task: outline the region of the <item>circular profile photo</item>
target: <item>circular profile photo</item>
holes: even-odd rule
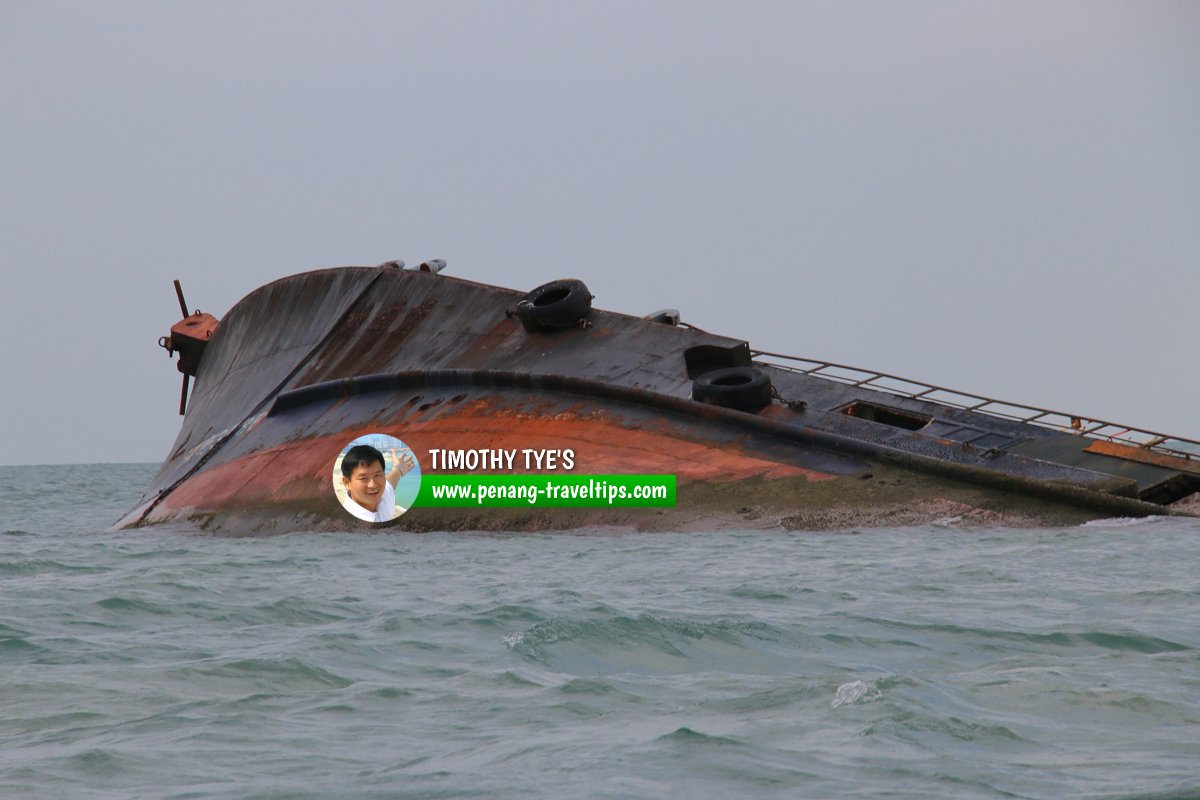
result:
[[[376,523],[387,522],[401,515],[412,505],[419,491],[421,478],[420,467],[412,450],[400,440],[387,434],[373,433],[356,438],[343,447],[334,462],[332,478],[335,495],[348,513],[364,521]]]

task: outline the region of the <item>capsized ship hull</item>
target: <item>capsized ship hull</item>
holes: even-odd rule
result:
[[[1105,516],[1194,515],[1200,482],[1200,445],[1194,442],[980,398],[871,372],[752,351],[746,342],[671,323],[592,308],[580,325],[529,331],[513,312],[526,293],[389,265],[304,272],[263,286],[240,301],[217,325],[195,369],[195,382],[178,438],[152,485],[117,527],[174,524],[229,535],[362,529],[370,527],[346,514],[331,491],[332,464],[343,445],[362,434],[382,432],[402,438],[420,459],[431,449],[571,449],[579,474],[674,474],[679,488],[675,508],[414,509],[388,524],[399,530],[534,530],[606,525],[665,530],[766,527],[819,530],[858,526],[907,525],[949,519],[1011,525],[1068,524]],[[756,370],[770,378],[772,399],[761,409],[742,410],[692,399],[696,381],[720,369]]]

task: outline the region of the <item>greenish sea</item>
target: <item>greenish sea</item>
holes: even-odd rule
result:
[[[106,532],[150,480],[155,465],[0,467],[0,797],[5,798],[696,798],[1200,798],[1200,520],[1108,520],[1070,529],[1016,530],[935,526],[828,533],[786,532],[292,535],[255,539],[219,539],[188,532]]]

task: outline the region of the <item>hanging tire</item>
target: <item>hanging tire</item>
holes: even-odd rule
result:
[[[695,379],[693,383],[692,396],[697,401],[734,409],[751,412],[756,412],[771,402],[771,381],[765,373],[755,367],[731,367],[708,372]]]
[[[516,315],[528,331],[543,331],[570,327],[579,323],[590,313],[592,296],[584,282],[574,279],[562,279],[543,284],[527,294],[516,306]]]

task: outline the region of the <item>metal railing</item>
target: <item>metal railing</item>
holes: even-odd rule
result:
[[[1000,400],[884,373],[831,362],[792,356],[760,350],[751,350],[751,358],[775,367],[855,386],[861,386],[907,398],[925,400],[963,410],[977,412],[1008,420],[1034,424],[1062,432],[1133,446],[1149,451],[1188,460],[1200,460],[1200,441],[1073,414]]]

